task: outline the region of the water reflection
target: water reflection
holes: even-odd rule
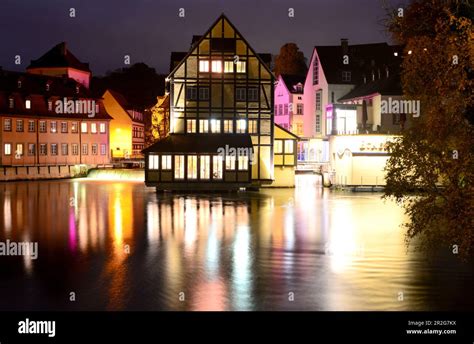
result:
[[[103,182],[84,180],[0,184],[0,208],[5,217],[0,222],[0,239],[39,241],[39,258],[35,261],[13,257],[0,257],[1,285],[5,291],[0,299],[0,309],[58,309],[157,310],[161,309],[192,310],[390,310],[471,309],[474,301],[465,297],[474,286],[472,265],[458,263],[451,255],[438,254],[429,260],[417,253],[407,252],[400,224],[404,221],[403,211],[393,203],[381,201],[379,195],[337,193],[320,188],[312,177],[301,176],[295,189],[262,190],[258,193],[191,195],[157,193],[139,183]],[[80,296],[80,302],[70,303],[64,299],[72,289]],[[406,295],[403,303],[398,300],[399,291]]]

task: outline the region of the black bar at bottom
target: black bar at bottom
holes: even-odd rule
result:
[[[134,343],[151,342],[168,342],[174,338],[178,343],[184,340],[203,341],[235,342],[239,340],[247,342],[257,340],[260,336],[266,344],[271,340],[285,340],[291,343],[335,343],[345,339],[349,343],[426,343],[474,343],[474,313],[444,312],[430,313],[424,312],[240,312],[0,312],[0,344],[21,343],[109,343],[113,341]]]

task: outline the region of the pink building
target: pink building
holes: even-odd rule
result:
[[[303,134],[304,122],[303,124],[304,103],[303,98],[304,76],[284,75],[279,75],[275,89],[275,123],[294,134],[301,137]]]

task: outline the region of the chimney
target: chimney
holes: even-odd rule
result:
[[[348,39],[346,38],[341,38],[341,43],[342,53],[343,55],[347,55],[348,53]]]

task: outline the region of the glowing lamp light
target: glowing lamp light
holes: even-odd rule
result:
[[[411,55],[412,54],[412,50],[409,50],[408,53],[408,55]]]

